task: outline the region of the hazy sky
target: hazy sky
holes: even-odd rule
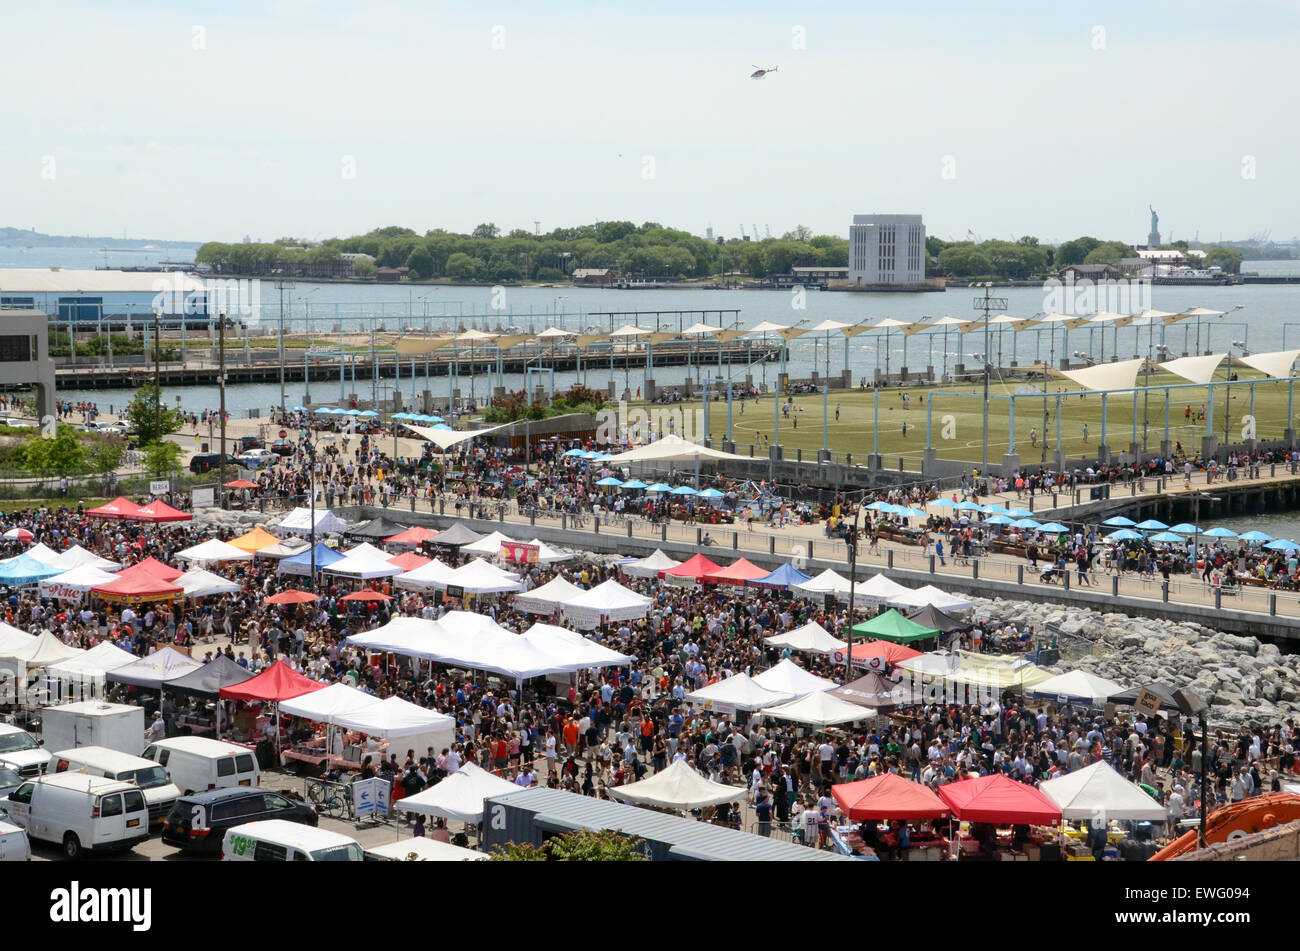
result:
[[[1298,2],[997,3],[822,3],[812,12],[765,0],[737,3],[399,3],[386,0],[81,4],[50,1],[8,6],[0,101],[0,224],[45,231],[203,240],[347,235],[390,224],[466,231],[482,221],[532,230],[610,219],[645,220],[731,236],[756,224],[777,234],[800,224],[845,236],[853,213],[918,211],[939,237],[1036,235],[1057,241],[1084,234],[1145,241],[1150,202],[1160,214],[1164,238],[1241,238],[1269,229],[1276,241],[1300,235],[1300,140],[1291,99],[1300,15]],[[760,81],[748,78],[755,65],[780,69]]]

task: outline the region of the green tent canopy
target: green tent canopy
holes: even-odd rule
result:
[[[896,609],[890,610],[868,621],[857,624],[852,629],[854,634],[872,637],[897,643],[907,643],[936,637],[940,632],[936,629],[922,626],[908,619]]]

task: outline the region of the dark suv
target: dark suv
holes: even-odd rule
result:
[[[229,827],[258,820],[278,819],[316,826],[319,820],[311,804],[294,801],[272,791],[254,788],[236,787],[201,792],[179,798],[163,824],[162,840],[183,850],[220,853],[225,832]]]
[[[221,453],[201,453],[193,456],[189,464],[190,471],[197,474],[211,471],[220,468]],[[242,462],[231,453],[226,453],[226,466],[233,468],[239,468],[243,466]]]

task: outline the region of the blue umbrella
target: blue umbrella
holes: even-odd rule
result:
[[[1132,520],[1124,516],[1116,516],[1102,522],[1103,526],[1118,527],[1116,528],[1131,527],[1137,524]]]
[[[431,416],[423,417],[432,423],[441,423],[445,421],[443,417],[436,415],[429,415]]]
[[[315,413],[320,414],[332,413],[333,409],[329,407],[321,407],[314,410]]]
[[[341,411],[343,414],[351,416],[359,416],[363,415],[361,411],[357,409],[354,408]]]
[[[981,507],[978,505],[967,500],[963,500],[954,506],[955,510],[968,511],[981,511]]]
[[[1196,534],[1200,531],[1198,527],[1189,523],[1180,523],[1169,528],[1169,531],[1181,534]]]
[[[638,480],[634,479],[623,483],[623,488],[628,489],[643,489],[647,488],[647,484]]]
[[[1142,540],[1143,536],[1137,532],[1127,529],[1121,529],[1106,537],[1106,541]]]
[[[876,501],[866,506],[866,509],[870,510],[887,512],[892,511],[895,507],[890,503],[882,501]]]
[[[954,508],[958,504],[947,498],[939,498],[930,502],[931,505],[941,508]]]
[[[1182,543],[1184,540],[1182,536],[1178,534],[1170,532],[1162,532],[1151,536],[1149,540],[1154,542],[1169,543]]]
[[[1279,539],[1263,545],[1264,548],[1274,550],[1291,550],[1300,549],[1300,543],[1291,540],[1283,539]]]
[[[903,517],[914,518],[923,518],[928,517],[928,513],[915,508],[905,507],[900,507],[896,514]]]
[[[980,508],[980,510],[983,514],[998,515],[1005,515],[1009,514],[1009,510],[1002,506],[994,504],[989,504]]]
[[[672,491],[672,487],[663,483],[656,483],[647,487],[647,491],[659,493],[670,492]]]
[[[431,428],[436,430],[447,431],[451,431],[452,427],[445,424],[437,424]]]
[[[563,453],[563,456],[568,457],[585,456],[585,451],[579,448],[571,448]]]
[[[1146,531],[1155,530],[1165,530],[1169,528],[1167,524],[1155,519],[1148,519],[1134,526],[1135,528]]]
[[[704,498],[716,499],[724,497],[724,493],[716,489],[709,488],[698,493],[699,497]]]
[[[985,520],[986,524],[1005,525],[1011,525],[1016,523],[1010,516],[998,514],[992,516]]]
[[[1024,518],[1031,517],[1034,513],[1022,508],[1015,508],[1010,510],[1007,514],[1013,518],[1019,519]]]
[[[1031,518],[1022,518],[1013,523],[1015,527],[1022,528],[1029,528],[1040,529],[1042,524]]]
[[[1041,531],[1046,532],[1056,532],[1054,533],[1068,532],[1069,528],[1059,523],[1052,522],[1045,525],[1041,526]]]
[[[1238,537],[1236,532],[1224,527],[1215,527],[1203,533],[1204,537],[1219,538],[1233,538]]]
[[[375,417],[379,415],[376,411],[371,410],[367,410],[359,413],[360,416],[367,417]]]
[[[300,405],[296,406],[290,407],[290,412],[303,412],[308,411],[306,407]]]
[[[1266,542],[1272,540],[1272,536],[1258,530],[1240,534],[1239,539],[1249,542]]]
[[[622,487],[623,483],[619,479],[611,477],[607,477],[595,483],[597,486],[608,487]]]
[[[390,415],[390,419],[395,420],[405,420],[411,418],[411,414],[404,412],[398,412]]]
[[[689,495],[697,495],[699,492],[688,486],[679,486],[672,489],[671,494],[684,496]]]

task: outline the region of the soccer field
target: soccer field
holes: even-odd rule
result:
[[[1049,417],[1045,427],[1042,379],[990,382],[989,461],[997,464],[1010,445],[1009,401],[1005,397],[1015,394],[1015,448],[1026,465],[1041,459],[1045,430],[1050,463],[1057,440],[1057,394],[1061,393],[1060,441],[1068,459],[1095,455],[1102,436],[1102,396],[1096,393],[1079,394],[1077,385],[1058,376],[1048,380],[1046,407]],[[927,409],[932,413],[932,441],[940,458],[979,462],[983,456],[982,384],[883,388],[879,394],[879,451],[891,469],[901,455],[907,468],[919,468],[926,442]],[[1260,440],[1281,439],[1287,426],[1288,380],[1272,380],[1246,368],[1233,368],[1240,382],[1214,387],[1213,432],[1224,445],[1226,418],[1228,444],[1244,439],[1252,412],[1249,381],[1256,381],[1253,412],[1254,430]],[[1106,437],[1113,453],[1125,452],[1134,438],[1141,446],[1145,419],[1148,450],[1157,452],[1164,437],[1166,402],[1164,387],[1187,383],[1168,373],[1151,373],[1149,392],[1128,392],[1108,394]],[[873,447],[874,391],[832,390],[827,401],[825,444],[838,457],[847,452],[863,463]],[[794,395],[792,413],[780,417],[779,436],[788,460],[801,448],[808,459],[823,447],[823,396]],[[1169,390],[1169,438],[1191,456],[1199,452],[1207,423],[1197,413],[1209,412],[1207,386]],[[767,456],[763,435],[773,441],[776,400],[772,394],[732,405],[732,429],[737,453]],[[710,405],[709,431],[718,447],[727,433],[727,403],[717,400]],[[672,413],[701,419],[699,400],[673,406]],[[1230,389],[1231,415],[1224,416]],[[1227,379],[1222,369],[1215,382]]]

